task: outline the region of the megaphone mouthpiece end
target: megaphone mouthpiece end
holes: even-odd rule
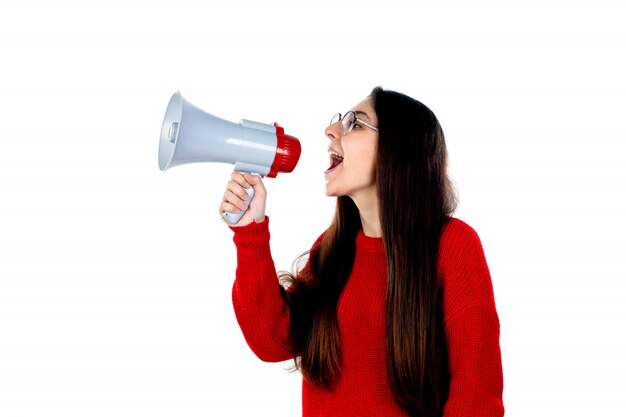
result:
[[[276,176],[278,172],[283,172],[288,173],[293,171],[299,160],[301,153],[301,145],[298,139],[292,136],[282,133],[282,129],[277,125],[277,133],[276,131],[277,141],[276,154],[269,173],[268,176],[272,178]]]

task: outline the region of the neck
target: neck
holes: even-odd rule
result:
[[[369,237],[382,237],[382,230],[380,220],[378,202],[375,192],[367,196],[351,196],[358,209],[364,234]]]

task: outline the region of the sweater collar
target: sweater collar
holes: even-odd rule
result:
[[[357,249],[365,250],[384,251],[384,245],[382,237],[369,237],[365,235],[362,229],[357,233],[356,243]]]

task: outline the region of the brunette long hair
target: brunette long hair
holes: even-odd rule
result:
[[[377,87],[370,94],[378,120],[379,137],[376,170],[377,192],[388,274],[386,323],[387,367],[388,380],[397,402],[413,416],[441,416],[449,389],[448,354],[443,324],[442,291],[437,270],[439,240],[442,229],[455,207],[455,196],[446,172],[447,153],[443,131],[433,112],[421,103],[405,95]],[[361,225],[358,209],[350,197],[338,197],[334,219],[325,234],[309,251],[306,266],[299,273],[280,275],[287,283],[286,297],[290,308],[291,324],[290,334],[297,367],[309,383],[329,387],[341,371],[340,339],[337,318],[338,300],[352,270],[356,249],[355,240]]]

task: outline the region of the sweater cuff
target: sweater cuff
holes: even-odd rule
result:
[[[259,223],[253,222],[249,223],[248,225],[236,227],[232,226],[228,226],[234,233],[233,240],[237,247],[253,247],[262,242],[269,241],[270,236],[269,229],[269,218],[266,214],[264,221]]]

